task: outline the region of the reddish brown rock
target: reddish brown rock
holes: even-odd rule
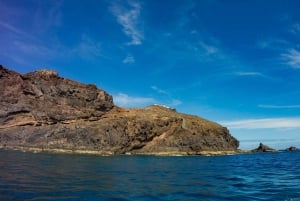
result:
[[[127,109],[118,107],[113,104],[112,97],[102,90],[93,85],[86,85],[60,77],[55,71],[42,70],[22,75],[0,66],[0,147],[22,149],[56,151],[69,151],[87,153],[110,154],[121,154],[125,153],[140,154],[199,154],[209,151],[225,151],[232,152],[237,151],[238,141],[232,137],[227,129],[217,124],[195,116],[178,113],[172,109],[156,105],[140,109]]]

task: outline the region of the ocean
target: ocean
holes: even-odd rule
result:
[[[241,201],[245,200],[300,201],[300,152],[259,153],[253,154],[208,157],[200,156],[161,157],[155,156],[113,156],[105,157],[101,156],[37,153],[26,153],[15,151],[2,151],[0,153],[0,201],[6,201],[13,200],[48,201],[52,200],[69,201],[83,200],[88,201],[120,201],[139,200],[146,201],[155,200],[159,201],[170,200],[174,201],[213,200],[236,200]]]

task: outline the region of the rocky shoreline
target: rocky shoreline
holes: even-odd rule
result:
[[[111,151],[91,150],[83,150],[77,149],[79,150],[63,149],[52,149],[33,147],[10,146],[0,146],[0,150],[8,150],[25,152],[36,153],[42,153],[65,154],[87,155],[104,156],[115,156],[119,155],[134,156],[224,156],[242,154],[265,153],[289,152],[294,151],[300,151],[300,149],[298,148],[291,150],[288,148],[284,150],[266,151],[241,150],[240,149],[233,151],[210,151],[188,152],[181,152],[177,151],[167,152],[142,152],[136,153],[126,152],[122,154],[117,154]]]
[[[10,146],[0,146],[0,150],[9,150],[25,152],[38,153],[44,153],[65,154],[83,154],[87,155],[106,156],[127,155],[136,156],[140,155],[149,156],[222,156],[229,155],[242,154],[251,153],[248,151],[241,150],[233,151],[210,151],[188,152],[180,152],[176,151],[170,152],[146,152],[134,153],[128,152],[121,154],[117,154],[113,152],[109,151],[86,150],[81,150],[59,149],[52,149],[42,148],[32,147]]]

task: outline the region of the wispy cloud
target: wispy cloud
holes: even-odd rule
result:
[[[216,46],[212,45],[210,45],[204,42],[204,41],[200,41],[202,42],[199,42],[200,47],[204,50],[205,54],[209,55],[214,54],[218,52],[218,48]]]
[[[286,63],[288,65],[293,68],[300,68],[300,51],[299,51],[295,49],[290,49],[285,53],[281,54],[282,58]]]
[[[101,58],[105,58],[107,59],[108,57],[102,54],[102,50],[101,43],[95,41],[86,35],[84,33],[81,37],[81,39],[77,45],[70,49],[69,49],[66,47],[60,47],[66,52],[66,56],[68,54],[71,56],[78,56],[84,59],[90,60],[93,59],[101,57]]]
[[[185,48],[187,52],[191,51],[199,58],[201,58],[201,60],[207,60],[207,59],[212,57],[215,58],[221,58],[223,55],[218,44],[216,44],[216,42],[214,38],[212,37],[204,38],[200,36],[197,36],[198,40],[198,42],[190,41],[188,40],[175,42],[175,44],[181,47],[181,48]]]
[[[161,89],[156,86],[151,86],[151,89],[157,92],[158,93],[168,95],[170,94],[164,90]]]
[[[170,106],[174,106],[172,107],[178,106],[182,104],[182,101],[181,101],[177,99],[172,99],[170,103]]]
[[[23,41],[14,41],[13,44],[14,48],[15,48],[23,54],[32,57],[30,56],[47,57],[51,57],[55,54],[55,50],[53,50],[49,48],[42,45],[38,44],[31,43],[27,41],[21,42]]]
[[[141,107],[156,103],[157,101],[153,98],[145,97],[129,96],[128,94],[122,93],[118,93],[117,95],[113,96],[114,98],[114,103],[117,105],[127,107]]]
[[[280,59],[280,63],[284,64],[293,68],[300,68],[300,51],[298,50],[293,42],[285,39],[271,38],[270,39],[262,41],[257,42],[258,48],[262,49],[276,52],[278,58],[277,58],[272,59],[278,62]],[[294,24],[293,27],[292,32],[297,33],[295,32],[300,33],[300,24]]]
[[[53,32],[55,26],[60,25],[60,21],[61,13],[60,9],[63,2],[61,0],[45,3],[37,2],[32,6],[33,10],[30,10],[25,7],[13,5],[14,4],[6,5],[0,2],[1,12],[5,17],[0,20],[0,32],[4,35],[0,43],[7,48],[5,52],[0,52],[0,55],[4,56],[11,61],[24,65],[43,65],[54,58],[68,56],[72,50],[69,48],[64,48],[61,42],[53,35],[50,37],[44,38],[44,33]],[[24,19],[28,23],[24,27]]]
[[[242,71],[238,72],[234,72],[234,75],[239,76],[265,76],[261,73],[259,72],[255,72],[251,71],[253,72],[249,71],[248,72],[246,71],[244,72]]]
[[[158,93],[159,94],[160,94],[161,99],[166,99],[163,101],[161,100],[162,104],[167,105],[173,107],[175,107],[182,104],[182,101],[179,100],[172,97],[171,93],[167,92],[167,91],[160,88],[156,86],[151,86],[151,89]]]
[[[37,2],[37,8],[32,17],[32,22],[34,31],[39,33],[46,32],[62,25],[62,13],[61,9],[63,4],[63,0],[56,0],[58,1],[41,2]]]
[[[0,52],[0,55],[5,57],[12,61],[16,62],[16,63],[25,65],[29,65],[43,58],[47,59],[52,57],[55,52],[54,48],[50,48],[43,45],[41,41],[35,36],[23,30],[19,27],[14,25],[11,23],[0,20],[0,31],[5,33],[10,39],[8,40],[1,40],[1,43],[6,46],[5,51]]]
[[[234,121],[228,121],[220,122],[221,124],[230,128],[231,129],[265,129],[284,128],[300,128],[300,118],[266,118],[262,119],[250,119]]]
[[[89,61],[94,61],[100,59],[109,59],[111,58],[103,54],[102,47],[101,43],[86,35],[82,35],[81,39],[75,43],[73,47],[68,47],[59,42],[55,42],[50,44],[45,44],[44,42],[36,40],[21,40],[16,38],[12,41],[8,41],[5,45],[8,47],[5,52],[0,52],[0,56],[4,56],[10,60],[23,65],[43,65],[49,61],[55,59],[61,59],[63,58],[71,60],[78,59]]]
[[[261,40],[257,42],[257,47],[261,49],[265,49],[279,51],[285,50],[287,47],[291,45],[289,41],[283,39],[275,38],[268,38],[270,39]]]
[[[300,24],[298,23],[296,23],[292,25],[290,31],[294,34],[299,34],[300,32]]]
[[[300,105],[267,105],[261,104],[257,106],[261,108],[274,109],[295,109],[300,108]]]
[[[197,34],[199,32],[196,30],[192,30],[191,29],[190,34]]]
[[[135,59],[132,55],[128,55],[123,59],[122,63],[127,64],[135,63]]]
[[[34,39],[36,38],[30,34],[27,33],[20,29],[16,27],[11,24],[4,22],[0,20],[0,27],[1,27],[13,33],[18,35],[23,38]]]
[[[142,31],[138,28],[141,9],[141,7],[140,3],[133,1],[128,1],[128,5],[130,6],[130,9],[126,8],[123,6],[119,4],[114,3],[111,7],[111,9],[112,13],[116,16],[118,23],[123,27],[123,31],[127,36],[131,38],[131,42],[128,43],[128,45],[141,45],[144,38]]]

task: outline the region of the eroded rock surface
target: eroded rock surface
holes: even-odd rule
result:
[[[227,129],[216,123],[195,116],[178,113],[172,109],[161,106],[155,105],[140,109],[128,109],[115,106],[110,95],[93,85],[87,85],[63,78],[53,71],[43,70],[23,75],[0,66],[0,147],[5,148],[27,149],[34,148],[42,150],[66,150],[88,152],[103,154],[121,154],[125,153],[140,154],[200,154],[204,151],[237,151],[239,142],[232,137]]]

